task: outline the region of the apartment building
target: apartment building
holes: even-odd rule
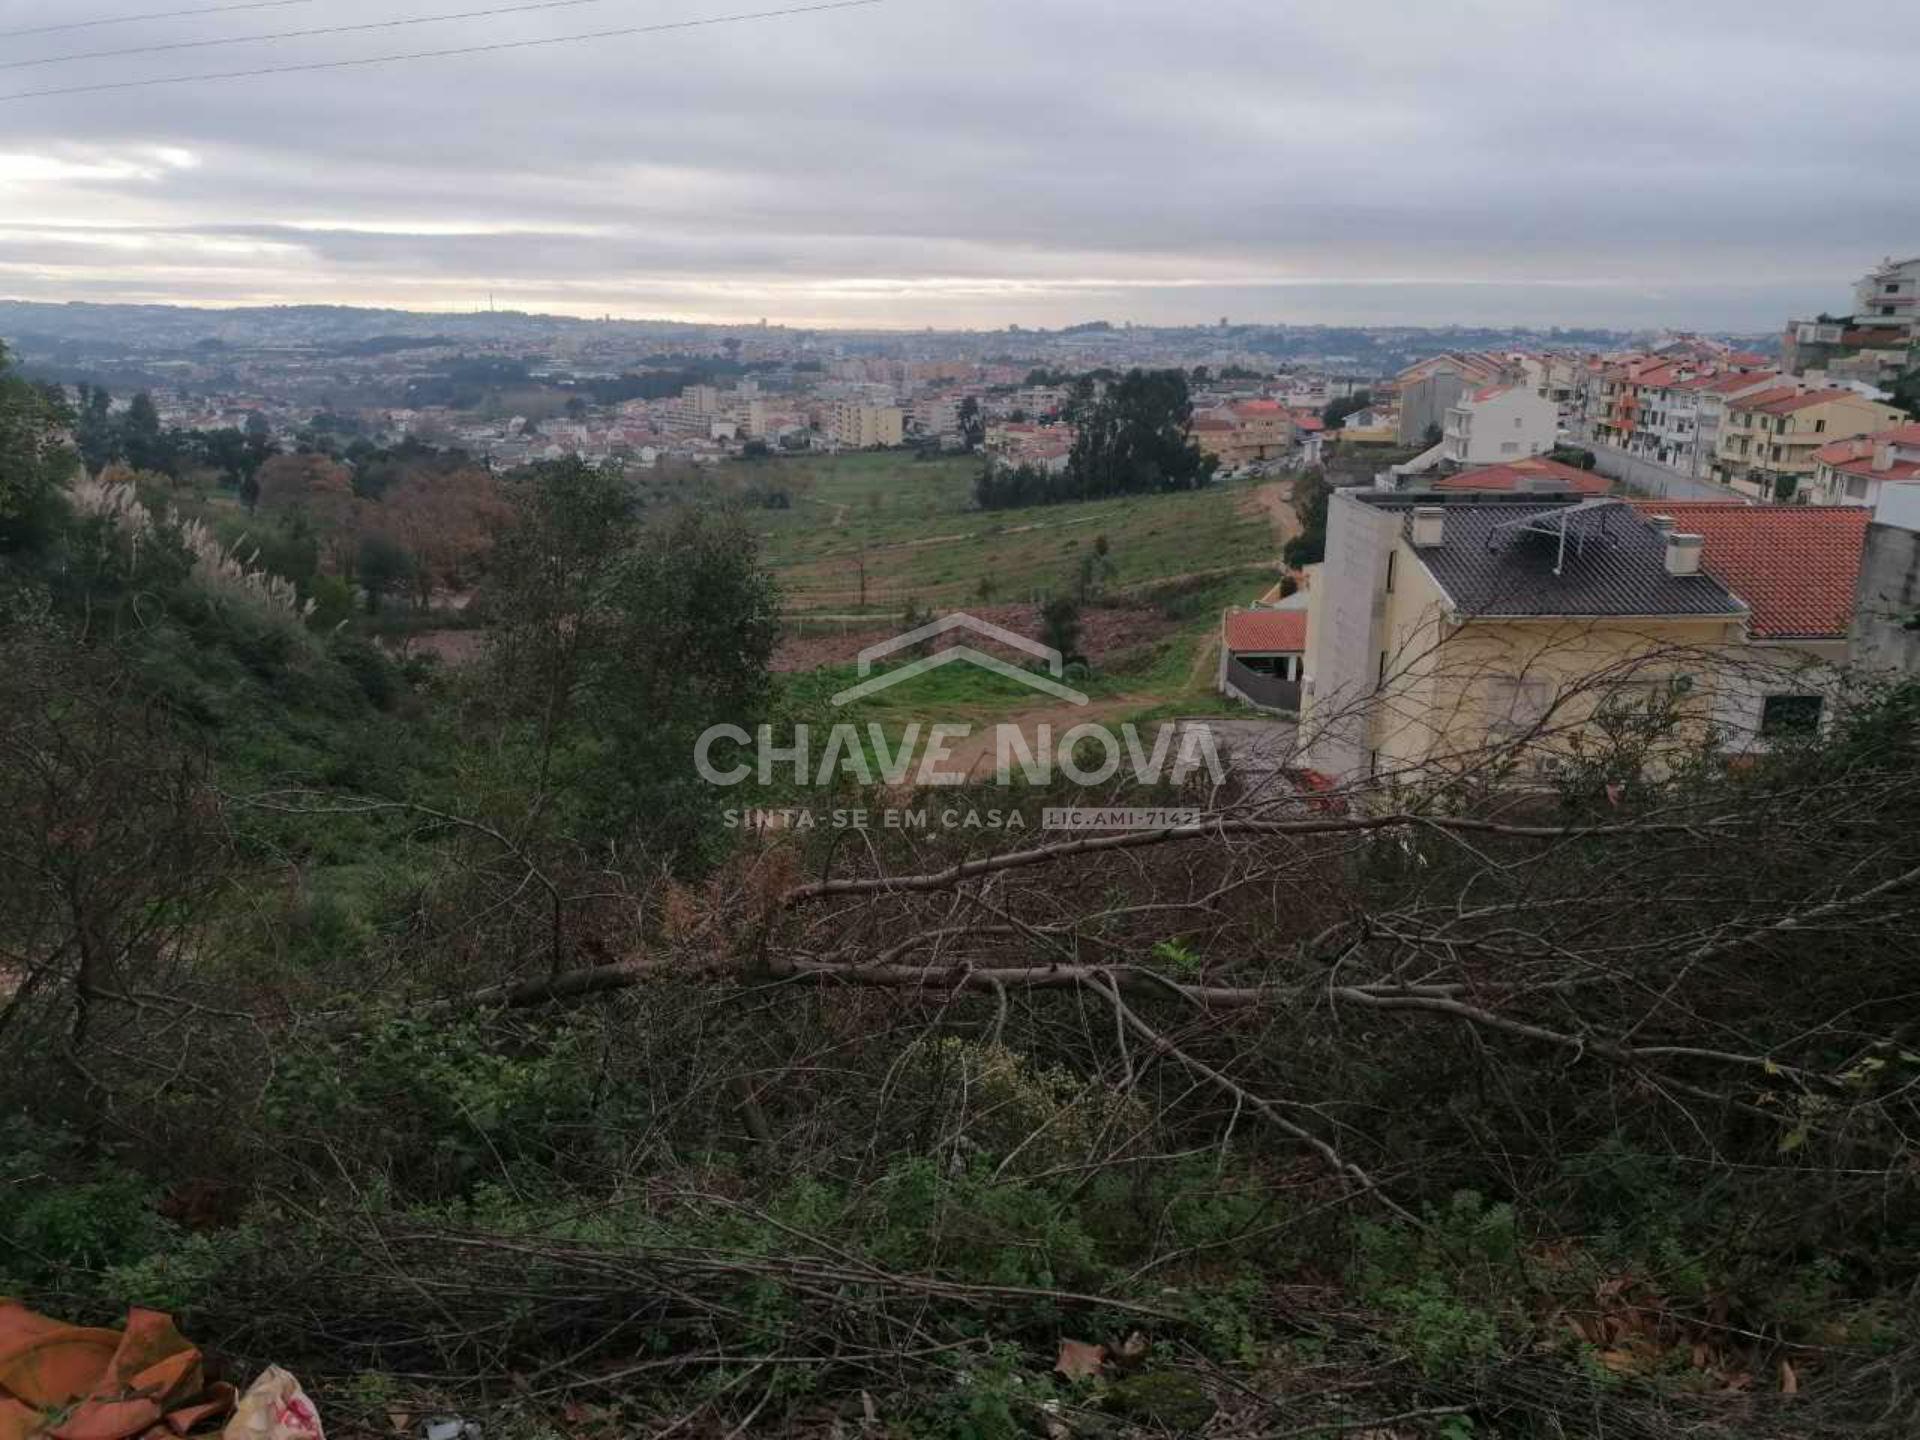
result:
[[[1799,392],[1785,387],[1754,393],[1728,401],[1726,418],[1717,440],[1712,478],[1742,494],[1764,499],[1789,500],[1816,480],[1816,451],[1834,442],[1897,427],[1905,418],[1903,412],[1849,390],[1828,389]]]
[[[1188,431],[1201,450],[1228,468],[1282,458],[1289,454],[1295,442],[1294,416],[1277,401],[1266,399],[1248,399],[1195,414]]]
[[[1888,258],[1858,281],[1855,288],[1855,313],[1863,324],[1879,329],[1897,329],[1911,339],[1920,333],[1920,256],[1899,261]]]
[[[874,405],[854,400],[839,400],[830,405],[827,417],[827,432],[833,443],[843,448],[860,449],[895,447],[904,443],[904,413],[899,407]]]
[[[1442,459],[1457,466],[1485,465],[1541,454],[1552,448],[1557,440],[1558,407],[1534,391],[1517,385],[1494,385],[1467,394],[1448,409],[1443,429]]]

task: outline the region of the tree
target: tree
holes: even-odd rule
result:
[[[1105,533],[1096,536],[1091,548],[1081,559],[1077,568],[1077,599],[1079,604],[1085,605],[1098,598],[1113,575],[1115,567],[1109,556],[1109,542]]]
[[[399,470],[400,477],[377,506],[369,507],[369,521],[384,527],[413,559],[411,577],[415,607],[424,610],[430,606],[435,589],[459,589],[470,583],[509,513],[494,476],[477,466],[418,461]]]
[[[1196,489],[1210,483],[1218,462],[1201,451],[1188,434],[1192,409],[1186,374],[1181,370],[1148,371],[1134,370],[1113,386],[1082,421],[1070,459],[1068,472],[1075,498]]]
[[[764,714],[771,694],[770,666],[778,629],[778,595],[761,569],[752,535],[733,516],[683,507],[645,526],[623,477],[572,458],[519,471],[507,488],[511,513],[493,553],[486,603],[494,619],[490,665],[493,696],[529,726],[531,803],[544,808],[560,793],[570,793],[581,832],[611,843],[634,844],[685,863],[712,851],[721,836],[703,823],[724,793],[702,783],[692,764],[694,741],[706,727],[724,722],[751,729]]]
[[[1287,542],[1283,550],[1283,560],[1290,566],[1297,568],[1321,562],[1324,558],[1331,489],[1323,471],[1308,471],[1294,486],[1293,504],[1301,522],[1301,533]]]
[[[1920,419],[1920,364],[1903,374],[1889,386],[1891,403],[1903,409],[1911,416]]]
[[[82,384],[78,387],[79,405],[75,421],[75,441],[88,474],[96,474],[123,457],[122,438],[118,423],[111,412],[111,394],[103,387]]]
[[[977,397],[967,396],[960,405],[958,415],[961,436],[968,453],[976,452],[985,442],[985,419]]]
[[[1359,390],[1348,396],[1333,400],[1323,411],[1322,419],[1328,431],[1338,430],[1349,417],[1371,407],[1372,398],[1369,390]]]
[[[124,419],[122,449],[124,460],[135,470],[171,475],[177,467],[178,447],[174,437],[164,430],[156,407],[150,395],[144,391],[136,394]]]
[[[420,567],[413,556],[389,535],[376,531],[361,538],[357,554],[356,576],[367,597],[368,614],[377,613],[385,596],[405,587]]]
[[[348,472],[336,462],[321,454],[278,455],[264,463],[257,473],[257,505],[269,514],[302,519],[311,529],[331,568],[338,573],[350,572],[358,548],[357,501]]]
[[[1078,605],[1068,596],[1056,596],[1043,605],[1041,614],[1043,643],[1060,654],[1065,661],[1079,658],[1080,615]]]
[[[73,420],[64,401],[12,374],[5,345],[0,345],[0,552],[37,549],[52,537],[61,484],[72,474],[76,461],[62,434]]]

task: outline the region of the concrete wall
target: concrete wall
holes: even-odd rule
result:
[[[1444,427],[1446,413],[1465,391],[1466,383],[1458,373],[1443,372],[1416,382],[1401,389],[1399,439],[1402,445],[1422,444],[1430,426]]]
[[[1872,671],[1920,674],[1920,629],[1908,629],[1909,624],[1920,624],[1920,532],[1878,523],[1869,525],[1850,643],[1853,663]]]
[[[1380,632],[1384,618],[1386,557],[1399,539],[1406,515],[1364,504],[1349,491],[1335,491],[1329,506],[1326,558],[1313,579],[1302,702],[1302,740],[1311,767],[1341,777],[1365,772],[1369,748],[1367,700],[1376,687]]]
[[[1597,472],[1656,498],[1683,500],[1726,500],[1744,498],[1712,482],[1694,478],[1674,469],[1630,454],[1613,446],[1589,441],[1583,446],[1595,453]]]

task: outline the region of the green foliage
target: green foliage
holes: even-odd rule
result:
[[[59,487],[76,466],[74,456],[62,433],[74,420],[63,399],[12,374],[5,345],[0,344],[0,553],[41,550],[50,542],[60,511]]]
[[[1332,487],[1323,471],[1306,472],[1295,484],[1293,503],[1302,525],[1301,533],[1286,543],[1282,554],[1286,564],[1295,569],[1322,562],[1325,557],[1326,534]]]
[[[1134,371],[1110,386],[1101,399],[1078,413],[1076,438],[1067,469],[1056,475],[1028,466],[1005,470],[989,467],[975,482],[975,501],[985,510],[1081,501],[1116,495],[1162,493],[1202,489],[1211,482],[1218,463],[1203,453],[1187,432],[1193,413],[1186,374],[1181,370]]]
[[[105,1158],[89,1158],[78,1137],[15,1117],[0,1120],[0,1295],[85,1287],[90,1275],[134,1261],[162,1246],[172,1232],[150,1209],[155,1194],[149,1181]]]
[[[380,1168],[403,1194],[437,1197],[459,1193],[477,1180],[528,1159],[551,1156],[569,1132],[580,1135],[593,1109],[591,1073],[578,1048],[585,1038],[567,1031],[527,1033],[511,1050],[472,1021],[449,1024],[395,1017],[371,1024],[320,1048],[288,1055],[276,1069],[265,1097],[265,1117],[291,1144],[314,1143],[329,1135],[353,1135],[356,1164]]]
[[[1428,1374],[1439,1374],[1492,1361],[1502,1350],[1503,1319],[1517,1312],[1526,1284],[1512,1207],[1488,1204],[1473,1191],[1456,1192],[1445,1211],[1429,1209],[1426,1229],[1363,1222],[1355,1228],[1360,1251],[1354,1277],[1359,1295],[1387,1314],[1389,1336]]]
[[[493,620],[488,703],[506,720],[523,727],[525,763],[528,792],[518,804],[547,810],[579,840],[628,843],[692,868],[717,857],[725,835],[714,819],[727,793],[700,780],[693,764],[694,742],[709,727],[729,723],[751,733],[771,705],[770,663],[778,632],[778,598],[736,516],[687,508],[675,509],[644,524],[622,477],[575,460],[536,468],[517,476],[508,494],[515,513],[496,550],[485,604]]]

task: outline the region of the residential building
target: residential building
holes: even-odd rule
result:
[[[1340,779],[1370,773],[1481,772],[1488,747],[1523,739],[1548,769],[1618,719],[1656,705],[1677,719],[1684,736],[1746,749],[1821,720],[1822,695],[1845,653],[1867,516],[1859,510],[1718,502],[1679,504],[1505,494],[1342,490],[1330,502],[1326,560],[1314,577],[1302,683],[1301,726],[1310,766]]]
[[[1833,690],[1846,661],[1869,517],[1863,510],[1842,507],[1661,500],[1633,502],[1635,509],[1663,534],[1689,533],[1702,539],[1700,567],[1748,606],[1743,643],[1729,645],[1721,654],[1713,714],[1715,728],[1728,746],[1743,749],[1797,723],[1791,716],[1824,715],[1824,696]]]
[[[1309,618],[1303,591],[1292,605],[1283,601],[1281,607],[1228,610],[1223,614],[1218,682],[1221,693],[1267,710],[1298,711]]]
[[[1448,352],[1420,360],[1402,370],[1395,378],[1392,387],[1399,400],[1398,444],[1419,445],[1433,428],[1444,428],[1447,413],[1466,393],[1498,384],[1513,383],[1520,378],[1501,358],[1485,354]]]
[[[1920,331],[1920,256],[1900,261],[1889,258],[1857,282],[1855,290],[1855,313],[1862,321],[1877,328],[1898,329],[1911,339]]]
[[[1877,509],[1886,486],[1920,481],[1920,422],[1830,443],[1814,451],[1815,470],[1812,488],[1817,503]]]
[[[1447,411],[1443,434],[1443,459],[1457,466],[1484,465],[1544,453],[1555,445],[1558,419],[1557,406],[1535,392],[1516,385],[1494,385],[1466,394]]]
[[[1282,458],[1292,450],[1296,428],[1291,413],[1276,401],[1264,399],[1248,399],[1196,413],[1188,429],[1198,447],[1228,468]]]
[[[1813,483],[1817,468],[1815,452],[1830,443],[1896,427],[1906,417],[1896,408],[1869,400],[1852,391],[1831,389],[1800,392],[1780,387],[1729,400],[1726,418],[1717,442],[1712,478],[1738,492],[1758,498],[1788,500]]]
[[[1920,257],[1897,261],[1889,258],[1855,283],[1853,314],[1841,316],[1823,314],[1812,320],[1789,320],[1783,340],[1783,367],[1791,374],[1818,377],[1819,384],[1856,384],[1883,387],[1920,361]]]
[[[861,449],[898,446],[904,443],[904,413],[899,407],[874,405],[852,400],[843,400],[832,403],[827,416],[827,432],[835,444],[844,448]]]

